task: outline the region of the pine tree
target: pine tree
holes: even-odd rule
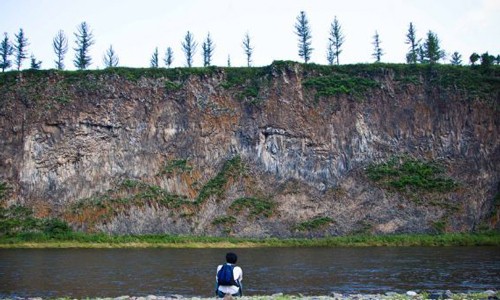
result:
[[[41,67],[42,61],[37,61],[34,55],[32,53],[31,55],[31,62],[30,69],[33,70],[39,70]]]
[[[68,46],[68,41],[66,36],[62,30],[60,30],[54,38],[53,41],[53,48],[56,55],[56,60],[54,61],[56,66],[56,69],[61,70],[63,70],[65,66],[64,65],[64,59],[66,52],[67,54]]]
[[[332,43],[330,42],[328,43],[327,52],[327,56],[326,56],[328,64],[332,66],[335,61],[335,54]]]
[[[194,55],[196,51],[197,44],[194,40],[194,38],[192,34],[188,31],[185,36],[184,40],[182,43],[182,49],[185,54],[187,67],[192,67],[193,59]]]
[[[484,67],[489,67],[493,65],[495,61],[495,57],[487,52],[485,52],[480,56],[481,66]]]
[[[1,43],[0,46],[0,57],[1,61],[0,62],[0,68],[2,68],[2,72],[11,67],[11,61],[9,58],[13,53],[14,50],[13,47],[9,41],[7,33],[4,33],[4,38]]]
[[[417,55],[419,64],[420,63],[425,63],[426,61],[425,51],[424,50],[422,45],[419,45],[417,49]]]
[[[454,52],[451,57],[451,62],[450,60],[451,65],[453,65],[457,66],[462,64],[462,57],[458,52]]]
[[[328,56],[327,59],[331,60],[331,64],[333,64],[333,62],[336,58],[336,64],[339,65],[339,56],[341,52],[342,52],[341,47],[344,42],[345,38],[342,32],[342,29],[340,25],[336,16],[335,16],[333,21],[331,25],[330,31]]]
[[[170,68],[173,62],[173,51],[171,47],[167,47],[166,53],[165,55],[164,62],[168,69],[169,68]]]
[[[83,70],[87,68],[91,65],[91,58],[89,55],[89,51],[90,47],[95,43],[93,37],[93,35],[89,27],[86,22],[82,22],[78,27],[78,32],[74,33],[76,40],[76,48],[74,48],[76,53],[75,55],[74,64],[79,70]]]
[[[427,38],[423,45],[424,57],[424,62],[430,63],[432,64],[437,63],[437,62],[445,57],[445,55],[444,51],[440,48],[439,41],[439,40],[436,34],[431,31],[430,30],[427,34]]]
[[[409,51],[406,55],[406,59],[407,63],[412,64],[416,64],[418,60],[418,52],[420,40],[417,40],[416,35],[416,30],[412,23],[410,21],[410,23],[405,43],[410,45],[409,46]]]
[[[471,65],[473,65],[474,67],[475,64],[480,58],[479,54],[478,54],[474,52],[469,58]]]
[[[296,19],[295,29],[295,33],[297,34],[299,40],[298,47],[299,49],[298,53],[301,58],[303,58],[305,63],[308,63],[311,57],[312,51],[314,50],[311,46],[311,41],[312,37],[311,32],[307,18],[305,12],[301,11],[299,15]]]
[[[114,50],[111,44],[110,46],[106,52],[103,57],[103,61],[104,65],[106,68],[110,68],[117,67],[119,62],[119,59]]]
[[[159,66],[159,56],[158,47],[156,47],[154,53],[152,55],[150,62],[150,67],[153,68],[158,68]]]
[[[15,35],[16,39],[16,44],[14,45],[15,61],[17,70],[19,71],[22,65],[22,61],[27,58],[28,58],[27,53],[27,49],[26,49],[29,44],[27,39],[24,35],[24,34],[22,27],[19,31],[19,33]]]
[[[203,55],[204,66],[206,67],[211,65],[211,62],[213,53],[215,46],[210,36],[210,34],[209,32],[205,41],[204,41],[202,45]]]
[[[247,58],[247,67],[250,67],[252,62],[252,56],[254,48],[251,45],[251,41],[249,33],[247,32],[244,37],[243,41],[242,42],[242,46],[244,50],[245,54]]]
[[[374,37],[373,35],[374,40],[372,44],[374,45],[374,51],[372,55],[376,60],[377,63],[381,61],[381,58],[384,53],[380,45],[381,43],[378,31],[376,31]]]
[[[231,62],[230,55],[228,55],[227,64],[228,67],[231,67]]]

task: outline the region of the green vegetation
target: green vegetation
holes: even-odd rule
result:
[[[202,187],[196,200],[196,204],[200,204],[202,203],[211,196],[215,196],[218,198],[222,197],[225,191],[225,187],[229,179],[241,176],[244,171],[244,165],[242,161],[240,156],[236,156],[229,160],[226,161],[221,170],[215,177],[211,179]]]
[[[168,81],[165,81],[165,90],[168,92],[174,92],[180,90],[182,87],[182,85],[178,83],[170,81],[166,80]]]
[[[366,92],[377,88],[381,85],[379,81],[393,74],[395,80],[404,86],[409,84],[424,85],[430,93],[434,89],[443,91],[458,92],[466,95],[468,99],[472,101],[481,99],[492,102],[495,96],[500,90],[500,66],[492,66],[488,68],[465,66],[457,66],[437,64],[392,64],[379,63],[375,64],[364,64],[329,66],[312,64],[302,65],[304,77],[304,88],[316,90],[316,97],[324,97],[345,94],[351,95],[358,99],[362,99]],[[442,93],[442,97],[448,93]]]
[[[215,196],[218,200],[223,196],[230,180],[241,176],[244,172],[244,165],[239,156],[236,156],[231,159],[226,161],[219,173],[202,186],[196,199],[190,199],[186,196],[172,193],[156,185],[133,179],[126,179],[113,189],[111,189],[104,193],[88,198],[77,201],[70,206],[65,215],[65,219],[78,223],[83,222],[91,229],[96,225],[109,220],[118,214],[129,210],[134,207],[138,208],[149,206],[169,208],[178,212],[180,217],[188,217],[192,215],[195,208],[211,196]],[[168,176],[191,171],[192,169],[187,159],[169,160],[159,173],[158,176]],[[228,222],[228,220],[217,220],[222,221]]]
[[[283,239],[275,238],[254,239],[250,238],[191,236],[163,235],[127,235],[87,234],[79,232],[69,232],[64,234],[52,235],[41,232],[31,232],[14,235],[0,235],[0,248],[68,248],[72,247],[87,248],[163,247],[192,248],[222,248],[275,247],[355,247],[380,246],[500,246],[500,233],[494,232],[477,234],[459,233],[454,233],[435,235],[358,235],[312,239],[302,238]]]
[[[237,220],[236,217],[232,216],[222,216],[216,218],[212,221],[212,225],[217,225],[221,224],[226,225],[231,225],[235,224]]]
[[[497,188],[497,192],[493,198],[492,205],[491,203],[492,208],[490,213],[489,215],[479,227],[479,230],[486,230],[491,226],[489,225],[495,226],[499,221],[500,223],[500,183],[499,183]]]
[[[459,66],[436,64],[361,64],[332,66],[312,64],[302,64],[290,61],[275,61],[270,66],[237,68],[231,67],[166,68],[136,68],[116,67],[97,70],[64,71],[58,70],[34,70],[10,71],[0,74],[0,95],[10,91],[19,94],[23,88],[28,98],[39,97],[50,92],[44,90],[51,85],[46,84],[49,79],[57,84],[63,84],[65,94],[57,93],[48,96],[63,104],[75,98],[72,94],[76,92],[91,95],[103,89],[101,78],[119,78],[135,82],[143,78],[164,80],[165,92],[175,92],[180,90],[188,78],[195,76],[203,78],[222,73],[224,79],[220,86],[234,93],[236,99],[252,104],[259,104],[265,100],[264,89],[270,85],[271,79],[281,72],[299,72],[303,77],[303,85],[306,90],[313,92],[316,99],[346,95],[351,96],[358,100],[364,99],[367,93],[382,86],[384,80],[391,78],[400,84],[394,87],[401,89],[408,85],[423,86],[429,94],[437,90],[436,97],[447,97],[448,92],[459,93],[466,96],[469,101],[481,100],[493,103],[497,94],[500,90],[500,66],[494,65],[484,66]],[[22,73],[23,81],[17,79]]]
[[[232,216],[221,216],[216,218],[212,221],[212,225],[217,226],[222,226],[223,230],[224,233],[228,235],[229,234],[232,232],[232,227],[236,224],[237,220],[236,217]]]
[[[0,182],[0,200],[4,199],[4,197],[6,197],[8,191],[8,187],[6,183],[4,182]]]
[[[367,168],[366,173],[370,179],[383,185],[389,188],[394,188],[400,191],[409,190],[423,192],[437,192],[444,193],[452,191],[458,184],[453,180],[443,176],[444,171],[442,167],[435,163],[430,163],[406,157],[394,158],[384,163],[371,165]]]
[[[378,83],[374,80],[355,76],[349,76],[345,74],[335,74],[335,75],[316,77],[306,79],[303,83],[304,87],[315,90],[319,97],[336,96],[342,94],[346,94],[355,96],[359,98],[365,94],[369,89],[377,87]]]
[[[372,67],[372,65],[352,65],[330,66],[311,64],[302,65],[304,76],[303,86],[307,89],[315,91],[314,95],[316,100],[323,97],[327,97],[343,95],[348,95],[352,96],[356,99],[362,99],[367,92],[380,86],[376,79],[381,73],[381,67]]]
[[[354,235],[366,235],[371,233],[374,225],[367,220],[361,220],[357,222],[356,223],[355,230],[351,233]]]
[[[178,159],[176,160],[172,160],[168,162],[167,163],[162,170],[161,169],[160,175],[171,175],[176,172],[181,172],[179,173],[188,172],[192,170],[192,168],[188,163],[187,159]]]
[[[237,89],[236,94],[236,98],[239,100],[245,100],[252,104],[258,104],[263,100],[259,98],[259,93],[262,87],[268,84],[269,67],[264,67],[262,68],[225,68],[225,81],[220,85],[226,89]]]
[[[315,217],[313,219],[299,223],[294,228],[299,231],[311,231],[319,229],[329,225],[330,224],[334,222],[334,220],[329,217]]]
[[[71,204],[64,218],[75,221],[76,220],[85,222],[90,229],[97,224],[110,219],[117,214],[121,212],[126,211],[133,207],[156,206],[166,207],[172,209],[176,209],[185,206],[189,206],[193,204],[184,196],[170,193],[161,187],[136,180],[126,179],[117,188],[110,190],[103,194],[81,200]]]
[[[436,221],[431,224],[433,229],[436,231],[434,232],[441,234],[445,232],[447,227],[448,223],[446,219],[442,219],[437,221]]]
[[[250,216],[259,216],[261,215],[266,217],[270,217],[273,213],[275,207],[275,203],[268,199],[253,197],[244,197],[236,199],[231,205],[230,208],[237,212],[240,212],[245,209],[248,209]]]
[[[33,215],[33,211],[23,206],[16,205],[6,208],[0,207],[0,236],[9,237],[16,237],[21,234],[40,234],[51,237],[56,237],[62,235],[71,233],[73,231],[66,222],[56,218],[37,218]]]

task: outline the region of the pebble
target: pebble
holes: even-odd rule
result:
[[[414,297],[418,295],[415,291],[407,291],[406,294],[407,296]]]
[[[303,299],[312,300],[387,300],[410,299],[404,297],[411,297],[412,299],[423,300],[423,296],[414,291],[408,291],[402,294],[394,292],[387,292],[383,294],[342,294],[334,292],[331,292],[329,296],[305,296],[301,294],[297,295],[285,295],[282,293],[276,293],[269,296],[253,296],[234,297],[233,300],[256,300],[267,299],[271,300],[275,298]],[[455,298],[464,299],[478,299],[476,295],[480,293],[486,296],[484,299],[498,299],[500,292],[492,290],[488,290],[483,292],[463,293],[454,294],[449,290],[442,292],[434,292],[427,294],[428,299],[450,299]],[[87,300],[169,300],[176,300],[180,299],[187,300],[213,300],[215,297],[186,297],[176,294],[173,294],[164,296],[150,295],[143,297],[137,297],[125,295],[114,298],[84,298]],[[0,300],[45,300],[41,297],[30,297],[26,298],[18,297],[12,298],[0,298]]]
[[[445,298],[450,299],[453,297],[453,293],[449,290],[446,290],[443,295]]]

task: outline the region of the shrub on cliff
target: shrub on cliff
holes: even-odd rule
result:
[[[64,221],[57,218],[37,218],[33,215],[33,211],[26,207],[20,205],[17,205],[6,208],[0,208],[0,235],[12,236],[14,235],[32,233],[42,233],[49,236],[55,236],[72,232],[71,227]]]
[[[384,163],[370,165],[367,169],[366,173],[370,179],[383,185],[389,188],[394,188],[401,191],[410,190],[417,190],[421,192],[448,192],[454,189],[458,185],[455,181],[443,175],[444,171],[442,167],[435,163],[431,163],[405,157],[401,158],[394,158]]]

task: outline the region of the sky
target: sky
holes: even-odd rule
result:
[[[75,46],[75,33],[82,22],[87,22],[96,42],[90,49],[92,63],[89,69],[102,69],[104,52],[112,45],[119,59],[119,66],[134,67],[149,67],[151,57],[157,46],[160,54],[160,66],[164,66],[163,60],[167,47],[172,47],[174,54],[173,67],[184,67],[187,61],[180,45],[189,30],[198,44],[194,59],[193,66],[203,66],[201,45],[209,32],[215,44],[212,65],[227,66],[229,56],[232,66],[246,66],[246,58],[242,45],[243,37],[248,33],[254,50],[252,56],[253,66],[266,66],[277,60],[303,61],[298,54],[298,39],[294,31],[297,16],[302,10],[306,13],[312,33],[312,51],[311,62],[327,65],[326,55],[330,26],[336,16],[340,24],[345,38],[339,58],[340,64],[373,63],[373,36],[378,32],[384,54],[380,61],[390,63],[404,63],[408,47],[405,41],[410,21],[415,26],[418,38],[424,40],[428,31],[434,32],[439,38],[441,47],[449,56],[456,51],[460,53],[465,64],[473,51],[481,54],[487,51],[495,56],[500,54],[500,0],[288,0],[45,0],[0,0],[0,33],[6,32],[11,40],[21,27],[29,41],[28,54],[42,61],[42,69],[55,68],[55,55],[51,42],[59,30],[63,30],[68,38],[69,49],[64,61],[66,69],[74,70]],[[29,68],[30,62],[26,58],[22,68]]]

